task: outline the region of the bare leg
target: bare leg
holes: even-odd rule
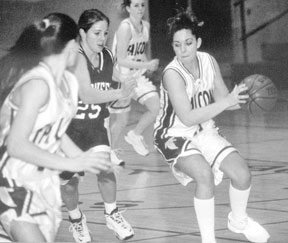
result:
[[[46,240],[39,228],[37,224],[33,224],[28,222],[20,221],[15,221],[15,220],[11,222],[11,228],[10,233],[14,242],[46,242]]]
[[[141,117],[135,128],[133,129],[136,135],[141,135],[147,127],[155,121],[156,117],[158,114],[160,105],[159,104],[159,99],[158,94],[157,96],[153,96],[145,101],[144,104],[146,106],[147,110]]]
[[[214,188],[214,177],[210,166],[206,160],[200,155],[192,155],[194,156],[184,157],[179,159],[175,166],[179,170],[183,172],[188,175],[195,180],[196,184],[195,194],[194,201],[194,206],[201,235],[202,243],[215,243],[215,219]]]
[[[233,218],[241,221],[247,217],[246,211],[250,192],[251,180],[251,174],[247,164],[237,152],[233,152],[226,157],[221,164],[220,168],[231,180],[231,182],[229,190],[230,202]]]
[[[220,168],[231,180],[231,184],[237,189],[241,190],[245,190],[249,188],[251,184],[251,180],[252,178],[247,164],[243,159],[237,152],[234,152],[230,154],[222,161]]]
[[[116,179],[115,174],[112,172],[107,173],[103,172],[104,173],[99,174],[97,178],[98,178],[98,186],[102,197],[104,202],[107,203],[114,203],[116,200],[116,189],[117,191]]]
[[[195,195],[198,199],[208,199],[213,197],[214,195],[214,177],[211,169],[210,166],[201,155],[194,155],[192,156],[179,158],[177,164],[176,162],[175,168],[183,172],[195,180],[196,184]]]
[[[78,189],[79,179],[76,177],[72,177],[67,184],[61,186],[61,191],[62,199],[66,206],[69,212],[77,208],[79,199],[79,194]]]
[[[111,135],[111,148],[114,149],[116,148],[117,144],[118,141],[121,134],[127,125],[129,117],[129,112],[126,112],[122,113],[117,113],[112,116],[115,116],[115,119],[112,125],[111,126],[111,131],[110,129]]]

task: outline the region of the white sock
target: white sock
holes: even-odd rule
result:
[[[214,226],[215,214],[214,216],[215,211],[214,196],[210,199],[199,199],[195,197],[194,198],[194,205],[197,219],[199,228],[201,233],[202,243],[211,242],[215,242],[215,231]]]
[[[241,221],[247,218],[247,214],[246,212],[248,201],[248,200],[250,193],[251,185],[248,189],[244,190],[239,190],[233,187],[231,183],[230,185],[229,192],[230,202],[232,213],[233,219]]]
[[[112,203],[106,203],[104,202],[105,211],[107,214],[111,214],[112,211],[116,209],[117,205],[116,206],[116,201]]]
[[[73,210],[71,211],[68,211],[68,213],[70,217],[72,220],[79,219],[80,219],[82,214],[81,213],[80,209],[78,207]]]

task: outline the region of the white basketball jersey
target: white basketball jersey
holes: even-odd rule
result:
[[[65,132],[71,120],[76,115],[78,96],[78,84],[74,75],[67,71],[64,74],[64,82],[68,96],[66,97],[63,93],[56,85],[48,66],[41,62],[37,67],[28,72],[18,81],[13,89],[6,99],[0,111],[0,167],[2,172],[5,177],[15,179],[22,181],[38,180],[53,175],[51,174],[59,173],[46,168],[40,168],[34,165],[9,156],[6,150],[6,139],[9,133],[13,119],[17,115],[18,108],[12,101],[13,93],[15,90],[26,82],[33,79],[44,80],[49,88],[49,98],[46,105],[39,110],[39,113],[29,139],[33,143],[41,149],[54,153],[59,147],[61,137]]]
[[[131,37],[127,50],[127,56],[130,60],[142,62],[146,60],[146,55],[147,47],[149,40],[149,23],[146,21],[142,20],[142,23],[143,27],[141,33],[137,32],[130,20],[129,18],[125,18],[120,24],[127,24],[130,26],[131,32]],[[126,75],[134,74],[135,73],[135,69],[131,69],[126,67],[122,67],[117,64],[117,45],[122,44],[117,42],[117,36],[115,33],[112,46],[112,50],[113,54],[116,58],[116,67],[121,74]]]
[[[193,76],[178,59],[179,58],[175,57],[172,62],[170,62],[164,70],[163,73],[168,70],[171,69],[177,72],[183,79],[185,83],[187,95],[191,103],[193,109],[195,109],[209,105],[213,102],[213,95],[214,85],[215,71],[212,59],[210,55],[206,53],[202,52],[197,52],[197,58],[199,65],[200,75],[200,79],[195,79]],[[162,136],[176,136],[174,137],[182,136],[184,137],[191,136],[202,126],[203,128],[208,125],[214,123],[212,120],[210,120],[201,124],[189,127],[183,124],[176,114],[171,103],[167,92],[161,82],[160,93],[160,112],[156,120],[154,128],[155,128],[155,133],[162,134]]]

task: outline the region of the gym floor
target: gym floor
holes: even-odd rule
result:
[[[125,168],[117,168],[118,189],[117,198],[119,209],[127,211],[122,215],[134,226],[135,236],[127,242],[160,243],[188,243],[201,241],[193,204],[193,193],[195,184],[191,183],[186,187],[181,186],[172,175],[169,168],[153,147],[152,140],[153,127],[149,127],[145,134],[145,138],[150,148],[151,153],[146,158],[135,153],[131,146],[124,141],[123,136],[119,144],[121,157],[127,162]],[[222,133],[241,153],[248,162],[253,176],[253,185],[247,211],[250,216],[263,225],[271,235],[270,243],[287,243],[288,215],[288,109],[288,93],[282,91],[274,110],[268,113],[257,116],[249,114],[246,110],[228,111],[217,117],[216,121]],[[93,241],[106,243],[119,242],[105,224],[103,201],[99,193],[95,176],[88,173],[80,185],[80,206],[87,218],[88,225],[93,237]],[[230,210],[228,195],[229,181],[226,177],[216,189],[215,223],[217,242],[224,243],[248,242],[243,235],[231,233],[227,228],[227,216]],[[68,229],[69,225],[66,208],[63,207],[63,219],[56,241],[61,242],[73,242],[72,236]],[[144,110],[139,104],[133,103],[129,126],[125,128],[127,132]]]

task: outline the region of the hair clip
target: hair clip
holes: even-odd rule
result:
[[[44,28],[47,29],[49,27],[50,23],[49,19],[43,19],[42,22],[44,24]]]

